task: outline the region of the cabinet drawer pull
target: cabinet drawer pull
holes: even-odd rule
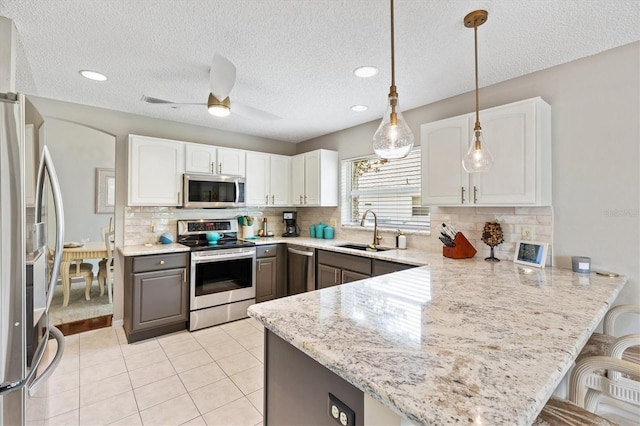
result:
[[[160,265],[164,265],[165,263],[165,261],[164,260],[160,260],[159,264],[160,262]]]
[[[338,272],[339,272],[336,268],[334,271],[334,283],[337,284],[339,283],[338,278]]]

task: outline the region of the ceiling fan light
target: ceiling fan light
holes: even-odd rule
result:
[[[230,101],[229,97],[227,97],[221,101],[211,94],[210,93],[207,105],[208,105],[208,112],[212,115],[218,117],[225,117],[230,115]]]

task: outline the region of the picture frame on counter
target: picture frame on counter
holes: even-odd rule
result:
[[[513,263],[540,268],[544,268],[545,266],[549,245],[548,243],[531,241],[520,240],[516,244]]]

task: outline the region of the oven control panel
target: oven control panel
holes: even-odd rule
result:
[[[202,234],[207,232],[224,231],[237,232],[237,219],[227,219],[223,220],[182,220],[178,221],[178,235],[187,235]]]

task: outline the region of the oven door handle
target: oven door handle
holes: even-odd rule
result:
[[[197,264],[201,263],[205,263],[219,261],[229,259],[237,259],[254,258],[256,254],[252,252],[250,253],[239,253],[219,254],[209,255],[205,257],[192,258],[192,263]]]

